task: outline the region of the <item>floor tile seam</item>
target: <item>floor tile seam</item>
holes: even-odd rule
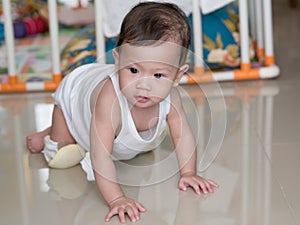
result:
[[[284,188],[278,177],[273,173],[272,174],[272,178],[278,185],[283,198],[286,203],[286,204],[294,222],[295,222],[295,225],[300,225],[297,221],[296,216],[296,214],[294,209],[292,206],[291,202],[289,201]],[[268,162],[270,167],[272,167],[272,163],[273,164],[271,159],[267,152],[267,150],[264,144],[262,139],[261,138],[258,134],[256,130],[254,129],[255,134],[261,145],[261,149],[263,152],[263,154],[266,158]]]

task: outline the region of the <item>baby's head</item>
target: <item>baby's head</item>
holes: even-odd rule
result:
[[[186,16],[176,5],[168,3],[147,2],[136,5],[125,17],[122,24],[117,47],[113,52],[115,63],[119,76],[119,84],[123,94],[131,105],[147,108],[159,103],[169,95],[172,89],[178,85],[183,74],[187,71],[188,67],[185,63],[186,59],[187,49],[190,43],[190,28]]]
[[[126,16],[123,21],[117,44],[118,47],[124,44],[128,44],[137,46],[141,45],[147,46],[156,44],[156,42],[172,42],[182,47],[182,50],[180,58],[179,67],[185,63],[187,51],[191,41],[191,33],[187,18],[182,10],[176,5],[169,3],[147,2],[137,4]]]

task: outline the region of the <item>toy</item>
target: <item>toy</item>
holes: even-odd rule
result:
[[[14,38],[22,38],[28,35],[32,35],[48,31],[48,20],[46,14],[44,10],[43,1],[33,1],[31,0],[21,1],[13,1],[12,6],[12,12],[14,21],[13,22]],[[0,22],[0,40],[5,40],[4,29],[4,25]],[[2,11],[0,11],[0,15],[2,15]]]

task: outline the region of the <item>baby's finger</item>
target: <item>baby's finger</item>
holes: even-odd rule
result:
[[[206,180],[202,181],[204,182],[208,191],[208,192],[213,193],[214,191],[211,186],[210,183]]]
[[[184,181],[180,180],[178,184],[179,189],[184,190],[182,191],[186,191],[188,186]]]
[[[131,222],[135,222],[139,219],[137,219],[135,211],[132,209],[135,207],[127,206],[125,209],[127,214],[131,221]]]
[[[107,221],[108,223],[113,216],[118,214],[117,210],[113,209],[111,209],[107,215],[105,219],[106,223]]]
[[[199,182],[199,186],[200,186],[203,193],[205,194],[209,193],[208,192],[207,188],[204,182]]]
[[[189,186],[191,186],[198,195],[201,194],[200,187],[199,189],[199,184],[197,182],[191,181],[190,183],[189,181]]]
[[[138,210],[141,212],[145,212],[146,210],[146,208],[141,204],[137,202],[135,202],[135,206],[136,205]]]
[[[213,181],[211,180],[207,180],[208,183],[213,186],[217,188],[219,187],[219,185]]]
[[[121,223],[126,223],[125,212],[126,211],[122,208],[121,207],[118,211],[119,219]]]
[[[140,215],[139,210],[137,204],[135,204],[134,207],[132,207],[133,212],[136,218],[136,220],[139,220],[140,219]]]

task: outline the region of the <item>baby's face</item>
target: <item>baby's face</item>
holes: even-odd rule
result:
[[[180,60],[181,46],[169,42],[165,42],[159,45],[142,46],[124,45],[115,54],[116,65],[119,72],[119,81],[121,90],[131,106],[135,106],[144,108],[152,106],[159,103],[168,96],[172,88],[177,85],[183,73],[187,70],[187,66],[183,66],[182,68],[178,68],[179,60]]]

